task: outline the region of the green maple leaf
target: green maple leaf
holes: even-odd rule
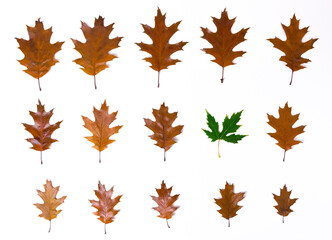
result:
[[[219,131],[219,125],[218,123],[212,115],[206,110],[207,116],[207,124],[211,131],[202,129],[210,139],[214,142],[218,140],[218,155],[220,159],[219,146],[220,140],[223,140],[227,142],[233,143],[237,143],[245,137],[248,135],[242,135],[236,134],[235,135],[236,131],[242,126],[237,124],[240,120],[241,116],[243,110],[237,113],[233,113],[231,117],[229,118],[226,114],[226,116],[222,124],[223,128],[222,131]]]

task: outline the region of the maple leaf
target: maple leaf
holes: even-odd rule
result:
[[[156,122],[146,118],[144,118],[145,126],[155,133],[149,136],[151,139],[156,141],[155,145],[159,147],[164,149],[164,161],[166,161],[166,152],[170,149],[173,144],[177,142],[175,137],[181,133],[184,125],[180,125],[172,127],[173,122],[177,119],[177,112],[169,113],[168,108],[163,102],[159,110],[153,108],[153,114],[156,120]]]
[[[57,210],[56,208],[63,203],[66,198],[66,196],[64,196],[60,198],[56,198],[56,196],[59,190],[59,186],[55,187],[53,187],[52,182],[51,180],[46,180],[46,184],[44,184],[45,193],[39,190],[37,190],[38,195],[41,197],[44,202],[43,204],[37,203],[33,204],[43,212],[39,215],[39,217],[43,217],[44,219],[49,220],[50,225],[49,226],[49,233],[51,230],[51,220],[56,218],[57,216],[62,210]]]
[[[163,15],[158,7],[156,18],[155,16],[155,28],[151,27],[145,24],[142,24],[144,31],[152,40],[152,44],[146,44],[142,42],[140,43],[135,43],[142,49],[139,49],[152,55],[143,59],[151,64],[150,68],[158,72],[158,88],[159,86],[160,70],[167,69],[169,65],[174,65],[181,60],[171,58],[172,54],[182,49],[187,43],[182,41],[174,44],[169,43],[170,38],[178,31],[178,27],[181,21],[175,23],[168,27],[166,26],[165,22],[166,14]]]
[[[269,133],[267,134],[278,141],[277,145],[283,149],[284,149],[284,154],[283,161],[285,161],[285,157],[286,151],[287,151],[297,144],[301,143],[303,142],[299,140],[295,140],[295,137],[300,134],[304,132],[304,130],[305,126],[303,125],[293,128],[294,123],[299,119],[299,114],[293,115],[291,113],[291,107],[288,107],[288,103],[287,101],[284,107],[284,108],[279,107],[279,118],[275,118],[274,116],[267,114],[268,118],[269,121],[267,123],[277,131],[274,133]]]
[[[119,47],[119,43],[123,37],[116,37],[109,40],[109,36],[113,30],[114,23],[104,27],[104,18],[100,17],[95,19],[94,28],[89,27],[86,23],[82,22],[81,21],[82,25],[81,29],[86,39],[85,43],[72,39],[76,50],[83,56],[73,61],[78,65],[82,66],[82,70],[89,75],[94,76],[94,81],[95,89],[97,89],[96,80],[96,74],[97,74],[108,67],[107,62],[112,60],[118,56],[108,53],[112,50]]]
[[[38,100],[37,108],[37,112],[29,112],[35,122],[34,125],[28,125],[30,124],[23,123],[25,130],[32,134],[33,138],[25,139],[33,145],[31,148],[37,151],[40,151],[41,164],[43,164],[42,155],[42,151],[49,149],[52,143],[57,141],[56,139],[52,139],[51,136],[54,131],[59,128],[62,121],[59,121],[54,124],[50,124],[49,121],[53,114],[53,108],[49,111],[45,111],[44,105],[41,104],[40,100]]]
[[[52,28],[47,29],[45,30],[42,22],[39,18],[35,23],[35,27],[31,27],[27,26],[29,41],[21,38],[15,38],[19,44],[19,49],[23,52],[24,56],[23,60],[19,60],[19,63],[28,68],[24,71],[38,80],[39,89],[41,92],[40,82],[40,78],[44,76],[50,69],[54,65],[58,62],[54,57],[57,52],[61,50],[61,47],[64,42],[57,42],[53,44],[50,43],[50,39],[52,34]]]
[[[158,196],[159,197],[153,196],[151,196],[154,201],[158,204],[158,207],[153,207],[153,209],[159,212],[159,213],[158,217],[166,219],[166,222],[169,229],[170,227],[168,223],[168,219],[173,218],[171,217],[175,214],[174,213],[179,207],[173,205],[176,200],[178,199],[179,195],[179,194],[171,196],[172,187],[168,188],[166,186],[163,179],[160,190],[156,188],[156,189]]]
[[[222,209],[218,210],[217,210],[222,216],[223,217],[228,220],[228,227],[230,227],[230,218],[232,218],[236,216],[237,215],[237,211],[241,209],[243,207],[238,205],[238,202],[244,199],[245,195],[245,192],[234,193],[234,184],[228,184],[228,182],[226,182],[225,187],[224,189],[220,189],[221,198],[219,199],[215,199],[215,203]]]
[[[290,196],[292,191],[287,191],[287,188],[285,184],[284,186],[281,190],[280,188],[280,196],[273,194],[274,199],[276,200],[277,204],[278,205],[274,206],[277,210],[279,215],[283,216],[282,217],[282,221],[284,224],[284,217],[290,215],[288,214],[294,211],[289,208],[299,199],[297,198],[291,199]]]
[[[218,140],[218,156],[220,159],[219,145],[221,140],[232,143],[237,143],[245,137],[248,135],[243,135],[235,134],[235,132],[242,126],[237,124],[240,120],[241,115],[243,110],[237,113],[233,113],[230,119],[226,114],[223,123],[222,122],[223,127],[222,131],[219,131],[219,125],[218,123],[212,115],[206,110],[207,116],[207,124],[211,131],[206,130],[202,129],[210,139],[214,142]]]
[[[299,25],[300,20],[297,20],[295,14],[294,14],[290,21],[290,25],[288,26],[281,24],[284,31],[286,35],[286,40],[284,41],[276,37],[273,39],[267,39],[274,45],[273,46],[286,54],[278,60],[285,62],[287,67],[289,67],[292,71],[290,85],[292,84],[293,77],[293,73],[301,69],[306,68],[302,64],[310,62],[310,60],[305,58],[301,57],[302,54],[313,48],[313,44],[318,40],[318,38],[314,39],[313,38],[305,42],[302,42],[303,37],[305,36],[308,31],[309,26],[301,29],[300,30]]]
[[[115,215],[121,210],[115,210],[114,207],[119,203],[122,196],[123,195],[120,195],[114,198],[112,198],[114,187],[112,187],[108,190],[107,191],[104,184],[102,184],[99,180],[98,185],[98,190],[93,190],[95,191],[95,195],[98,197],[99,201],[91,200],[89,200],[93,207],[94,207],[98,210],[97,211],[93,213],[98,216],[99,216],[99,220],[104,223],[104,231],[106,235],[106,224],[113,222]]]
[[[243,29],[236,33],[232,33],[231,29],[235,21],[235,18],[229,20],[227,10],[225,8],[221,15],[220,19],[212,17],[214,24],[216,25],[217,31],[215,32],[210,31],[208,28],[201,28],[203,34],[202,38],[207,40],[212,46],[212,48],[207,48],[201,49],[206,53],[212,55],[215,59],[211,60],[216,63],[222,67],[222,73],[221,84],[224,80],[224,68],[230,65],[234,65],[233,59],[240,57],[247,52],[241,51],[233,51],[233,48],[247,39],[244,38],[249,28]]]
[[[110,139],[111,136],[119,132],[122,126],[117,126],[110,128],[109,126],[116,118],[118,111],[108,114],[109,106],[107,106],[106,99],[101,106],[100,110],[97,110],[94,106],[93,111],[95,121],[90,120],[88,117],[81,116],[85,124],[83,126],[89,130],[93,135],[93,136],[84,137],[95,145],[92,147],[99,151],[99,164],[101,161],[101,152],[106,149],[108,145],[114,142],[115,140]]]

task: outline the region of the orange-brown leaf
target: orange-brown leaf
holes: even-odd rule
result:
[[[284,108],[279,107],[279,118],[277,118],[271,115],[267,114],[268,118],[269,121],[267,123],[277,131],[274,133],[269,133],[267,134],[278,141],[277,145],[286,151],[284,151],[284,156],[283,161],[285,161],[285,153],[295,145],[303,142],[299,140],[295,140],[295,137],[300,134],[304,132],[304,130],[305,126],[303,125],[293,128],[294,123],[299,119],[299,114],[293,115],[291,113],[291,107],[288,107],[288,103],[286,103],[284,107]]]
[[[156,122],[146,118],[144,118],[145,126],[155,133],[149,136],[151,139],[156,141],[155,145],[159,147],[164,149],[164,161],[166,160],[165,156],[165,152],[169,150],[174,143],[176,143],[176,139],[175,137],[181,133],[184,125],[180,125],[172,127],[173,122],[177,119],[177,112],[171,113],[168,112],[168,107],[163,103],[158,110],[153,108],[153,112]]]
[[[236,33],[232,33],[231,29],[235,21],[235,18],[231,19],[228,18],[228,14],[225,8],[221,15],[220,19],[213,17],[213,21],[216,26],[217,30],[216,32],[212,32],[207,28],[201,28],[203,32],[202,38],[206,39],[212,46],[212,48],[206,48],[202,49],[205,53],[212,55],[215,59],[211,60],[216,63],[222,67],[222,74],[221,83],[223,83],[224,77],[224,67],[234,64],[233,60],[238,57],[240,57],[246,52],[242,51],[233,51],[233,48],[247,39],[244,38],[249,28],[243,29]]]
[[[150,68],[158,72],[158,88],[159,86],[159,72],[164,69],[167,69],[169,65],[174,65],[181,60],[171,58],[172,54],[182,49],[187,43],[182,41],[174,44],[169,43],[170,38],[178,31],[178,27],[181,21],[175,23],[168,27],[166,26],[165,22],[166,14],[163,15],[158,7],[156,18],[155,16],[155,28],[151,27],[145,24],[142,24],[145,33],[151,38],[153,44],[146,44],[142,42],[140,43],[135,43],[142,49],[139,49],[152,55],[143,59],[151,64]]]
[[[99,217],[98,219],[102,222],[105,223],[105,235],[106,233],[106,224],[113,222],[115,215],[121,210],[115,210],[114,207],[119,203],[122,196],[123,195],[120,195],[114,198],[112,198],[114,187],[112,187],[108,190],[107,191],[104,184],[102,184],[99,180],[98,186],[98,190],[95,190],[95,194],[99,200],[100,201],[93,200],[89,200],[93,207],[94,207],[98,210],[97,211],[93,213]]]
[[[158,196],[151,196],[154,201],[158,204],[158,207],[153,207],[153,209],[159,212],[159,213],[158,217],[166,219],[166,221],[169,228],[168,222],[167,220],[171,218],[174,214],[174,213],[179,207],[173,205],[176,200],[178,199],[179,195],[179,194],[172,196],[171,195],[172,187],[168,188],[167,187],[163,180],[160,189],[156,189]]]
[[[39,80],[42,77],[50,70],[50,68],[58,62],[54,57],[57,52],[61,50],[61,47],[64,42],[57,42],[53,44],[50,43],[50,39],[52,34],[52,28],[47,29],[45,30],[42,22],[39,18],[35,23],[35,27],[31,27],[27,26],[29,37],[29,41],[21,38],[16,38],[19,44],[19,48],[23,53],[25,55],[23,59],[18,61],[22,65],[28,68],[24,71],[33,77],[38,79],[39,88],[41,91]]]
[[[24,126],[27,131],[32,134],[33,138],[31,138],[25,139],[33,145],[31,148],[37,151],[41,152],[50,148],[50,145],[58,140],[51,138],[51,136],[55,130],[59,128],[62,121],[59,121],[54,124],[50,124],[49,121],[53,114],[53,109],[49,111],[45,111],[44,105],[41,104],[40,100],[38,100],[37,108],[37,112],[34,112],[30,111],[30,114],[35,122],[34,125],[30,125],[25,123],[23,123]],[[41,164],[43,164],[42,157],[41,155]]]
[[[108,53],[112,50],[119,47],[119,43],[123,37],[116,37],[112,39],[109,39],[109,36],[113,30],[114,23],[104,27],[104,18],[100,17],[95,19],[94,28],[89,27],[86,23],[82,22],[82,26],[81,29],[86,39],[85,43],[72,39],[76,50],[83,56],[73,61],[78,65],[82,66],[82,70],[89,75],[94,76],[95,84],[95,88],[97,88],[95,76],[100,72],[108,67],[107,62],[112,60],[118,56]]]
[[[290,196],[292,191],[287,191],[287,188],[285,184],[284,186],[281,190],[280,188],[280,196],[273,194],[274,199],[276,200],[277,204],[278,205],[274,206],[277,210],[279,215],[283,216],[282,220],[284,223],[284,217],[290,215],[288,214],[294,211],[289,208],[299,199],[297,198],[291,199]]]
[[[44,184],[45,193],[39,190],[37,190],[38,195],[41,197],[44,203],[43,204],[37,203],[33,204],[43,212],[38,216],[50,221],[50,225],[52,219],[56,218],[57,216],[62,210],[57,210],[56,208],[63,203],[66,198],[66,196],[64,196],[60,198],[56,198],[56,196],[59,190],[59,186],[53,188],[52,181],[48,180],[47,179],[46,184]],[[49,231],[51,230],[51,225],[50,226]]]
[[[293,72],[297,71],[306,67],[301,64],[310,62],[310,60],[302,57],[302,54],[313,48],[313,44],[319,39],[317,38],[313,39],[313,38],[305,42],[302,41],[303,37],[305,36],[308,31],[309,26],[301,29],[300,30],[299,25],[300,20],[297,20],[295,14],[294,14],[290,21],[290,25],[288,26],[281,24],[284,31],[286,35],[286,40],[284,41],[276,37],[272,39],[267,39],[274,45],[273,46],[286,54],[278,60],[285,62],[287,67],[289,67],[292,71],[290,86],[292,84]]]
[[[109,125],[115,120],[117,115],[117,111],[110,114],[108,112],[109,108],[110,107],[106,105],[106,99],[99,110],[94,107],[93,112],[95,119],[95,121],[90,120],[88,117],[81,116],[85,124],[83,126],[89,130],[93,135],[85,138],[94,144],[93,148],[98,149],[99,153],[107,148],[107,146],[115,141],[109,138],[120,130],[122,126],[117,126],[110,128]],[[99,163],[101,160],[99,156]]]
[[[238,205],[238,202],[244,199],[245,195],[245,192],[234,193],[234,184],[228,184],[228,182],[227,181],[224,189],[220,189],[221,198],[219,199],[215,199],[215,203],[222,209],[218,210],[218,211],[222,216],[223,217],[228,220],[228,225],[230,228],[230,218],[232,218],[236,216],[237,215],[237,211],[241,209],[243,207]]]

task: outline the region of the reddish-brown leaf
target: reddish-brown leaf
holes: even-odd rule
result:
[[[90,200],[89,200],[93,207],[94,207],[98,210],[97,211],[93,213],[98,216],[99,216],[99,220],[105,224],[104,227],[104,231],[106,235],[106,224],[113,222],[115,215],[121,210],[115,210],[114,207],[119,203],[122,196],[123,195],[120,195],[114,198],[112,198],[113,192],[114,187],[112,187],[108,190],[107,191],[104,184],[102,184],[99,180],[98,186],[98,190],[94,190],[96,195],[99,200],[100,201]]]
[[[177,119],[177,112],[171,113],[168,112],[168,107],[163,103],[158,110],[153,108],[153,114],[156,120],[156,122],[146,118],[144,118],[145,126],[155,133],[149,136],[151,139],[156,141],[155,145],[159,147],[164,149],[164,161],[166,161],[166,153],[176,141],[175,137],[181,133],[184,125],[180,125],[172,127],[173,122]]]
[[[224,67],[234,64],[233,60],[238,57],[240,57],[247,52],[241,51],[233,51],[233,48],[247,39],[244,38],[249,28],[243,28],[238,32],[233,34],[231,30],[236,18],[230,19],[229,20],[226,8],[221,14],[221,18],[219,19],[212,17],[215,25],[216,25],[217,31],[215,32],[210,31],[208,28],[201,28],[203,32],[202,38],[206,39],[212,46],[212,48],[206,48],[202,49],[205,53],[212,55],[215,59],[211,60],[216,63],[222,67],[222,74],[221,83],[223,83],[224,77]]]
[[[223,217],[228,220],[228,227],[230,227],[230,218],[232,218],[236,216],[237,215],[237,211],[241,209],[243,207],[238,205],[238,202],[244,199],[245,195],[245,192],[234,193],[234,184],[228,184],[228,182],[227,181],[224,189],[220,189],[221,198],[219,199],[215,199],[215,203],[222,209],[218,210],[218,211],[222,216]]]
[[[86,39],[85,43],[72,39],[76,50],[83,56],[73,61],[78,65],[82,66],[82,70],[89,75],[94,76],[94,81],[95,89],[97,88],[96,83],[96,75],[100,72],[108,67],[107,62],[112,60],[118,56],[108,53],[112,50],[119,47],[119,43],[123,37],[116,37],[112,39],[109,39],[109,36],[113,30],[114,23],[104,27],[104,18],[100,17],[95,19],[94,28],[89,27],[86,23],[82,22],[82,26],[81,29]]]
[[[293,128],[294,123],[299,119],[299,114],[293,115],[291,113],[291,107],[288,107],[288,103],[286,103],[284,107],[284,108],[279,107],[279,118],[275,118],[274,116],[267,114],[268,118],[269,121],[267,123],[277,131],[274,133],[269,133],[267,134],[278,141],[277,145],[283,149],[284,149],[284,154],[283,161],[285,161],[285,157],[286,151],[287,151],[292,148],[292,146],[303,142],[299,140],[295,140],[295,137],[300,134],[304,132],[304,130],[305,126],[303,125]]]
[[[31,138],[25,139],[33,145],[31,148],[37,151],[40,151],[40,154],[41,164],[43,164],[42,155],[42,151],[49,149],[52,143],[57,141],[56,139],[52,139],[51,136],[54,131],[59,128],[62,121],[59,121],[54,124],[50,124],[49,121],[53,114],[53,109],[49,111],[45,111],[44,105],[41,104],[40,100],[38,100],[37,108],[37,112],[34,112],[30,111],[30,114],[35,122],[34,125],[31,125],[24,123],[23,124],[25,128],[28,132],[32,134],[33,138]]]
[[[276,200],[277,204],[278,205],[274,206],[277,210],[279,215],[283,216],[282,217],[282,221],[284,224],[284,217],[288,216],[289,214],[290,213],[294,211],[289,208],[299,199],[297,198],[291,199],[290,196],[292,191],[287,191],[287,188],[285,184],[284,186],[281,190],[280,188],[280,196],[273,194],[274,199]]]
[[[175,23],[168,27],[166,26],[165,22],[166,14],[163,15],[158,7],[156,18],[155,16],[155,28],[151,27],[145,24],[142,24],[144,31],[152,40],[152,44],[136,43],[141,49],[139,49],[152,55],[143,59],[151,64],[150,68],[158,72],[158,88],[159,86],[159,79],[160,71],[169,67],[167,66],[174,65],[181,60],[171,58],[172,54],[182,49],[187,43],[182,41],[174,44],[169,43],[170,38],[178,31],[178,27],[181,21]]]
[[[45,193],[39,190],[37,190],[38,195],[41,197],[44,202],[43,204],[37,203],[33,204],[43,212],[39,215],[39,217],[43,217],[44,219],[49,220],[50,225],[49,226],[49,233],[51,230],[51,220],[57,217],[57,215],[63,210],[57,210],[56,208],[63,203],[66,198],[66,196],[64,196],[60,198],[56,198],[56,196],[59,190],[59,186],[55,187],[53,187],[52,182],[51,180],[46,180],[46,184],[44,184]]]
[[[173,218],[171,217],[175,214],[174,213],[179,207],[173,205],[176,200],[178,199],[179,195],[179,194],[172,196],[171,195],[172,187],[168,188],[167,187],[163,180],[160,189],[156,189],[158,196],[159,197],[153,196],[151,196],[154,201],[158,204],[158,207],[153,207],[153,209],[159,212],[159,213],[158,217],[166,219],[166,222],[169,229],[168,219]]]
[[[110,107],[106,105],[106,99],[101,106],[100,110],[97,110],[94,106],[93,111],[95,121],[90,120],[88,117],[81,116],[85,124],[83,126],[89,130],[93,135],[85,138],[94,144],[93,148],[97,149],[99,152],[99,162],[101,162],[101,152],[106,149],[108,145],[114,142],[115,140],[110,139],[111,136],[119,132],[122,126],[117,126],[110,128],[109,126],[116,118],[118,112],[117,111],[110,114],[108,112],[109,108]]]
[[[42,22],[39,18],[35,23],[35,27],[31,27],[27,26],[29,37],[29,41],[21,38],[16,38],[19,44],[19,48],[23,53],[25,55],[23,59],[18,61],[22,65],[28,68],[24,71],[30,75],[38,80],[39,89],[41,90],[40,83],[39,79],[45,75],[50,69],[54,65],[58,62],[54,57],[57,52],[61,50],[61,47],[64,42],[57,42],[53,44],[50,43],[50,39],[52,34],[52,28],[47,29],[45,30]]]
[[[303,37],[305,36],[308,31],[309,26],[301,29],[300,30],[299,25],[300,20],[297,20],[295,14],[294,14],[290,21],[290,25],[288,26],[281,24],[284,31],[286,35],[286,40],[284,41],[276,37],[273,39],[268,39],[274,46],[274,47],[285,53],[279,60],[285,62],[287,67],[289,67],[292,71],[290,85],[292,84],[293,74],[294,72],[299,70],[305,68],[302,64],[310,62],[310,60],[302,57],[302,54],[313,48],[313,44],[319,39],[317,38],[313,39],[313,38],[305,42],[302,42]]]

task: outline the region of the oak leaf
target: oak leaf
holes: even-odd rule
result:
[[[277,145],[283,149],[284,149],[284,154],[283,161],[285,161],[285,157],[286,151],[287,151],[297,144],[301,143],[303,142],[299,140],[295,140],[295,137],[300,134],[304,132],[304,130],[305,126],[303,125],[293,128],[294,123],[299,119],[299,114],[292,115],[291,112],[291,107],[288,107],[288,101],[283,108],[279,107],[279,118],[275,118],[274,116],[267,114],[268,118],[269,121],[267,123],[277,131],[274,133],[269,133],[267,134],[278,141]]]
[[[219,199],[215,199],[215,203],[222,209],[218,210],[217,210],[222,216],[224,218],[228,220],[228,227],[230,227],[230,218],[232,218],[236,216],[237,215],[237,211],[241,209],[243,207],[238,205],[238,202],[244,199],[245,195],[245,192],[234,193],[234,184],[228,184],[228,182],[227,181],[224,189],[220,189],[221,198]]]
[[[216,26],[217,30],[216,32],[212,32],[207,28],[201,28],[203,34],[202,38],[208,41],[212,46],[212,48],[207,48],[201,49],[206,53],[212,55],[215,59],[211,60],[216,63],[222,67],[222,73],[221,84],[224,80],[224,68],[234,64],[233,60],[237,58],[242,56],[246,52],[242,51],[233,51],[233,48],[247,39],[244,38],[249,28],[243,29],[236,33],[232,33],[231,29],[235,21],[235,18],[229,20],[227,10],[225,8],[221,15],[220,19],[213,17],[213,21]]]
[[[30,111],[30,114],[35,122],[33,126],[25,123],[23,123],[25,130],[32,134],[33,138],[25,139],[33,145],[31,148],[37,151],[40,151],[40,156],[41,164],[43,164],[42,153],[45,150],[49,149],[51,144],[58,140],[52,138],[51,136],[55,130],[59,128],[62,121],[59,121],[54,124],[50,124],[49,121],[53,114],[53,108],[49,111],[45,111],[44,105],[41,104],[40,100],[38,100],[37,108],[37,112]]]
[[[119,203],[122,196],[123,195],[120,195],[114,198],[112,198],[114,187],[112,187],[108,190],[107,191],[104,184],[102,184],[99,180],[98,185],[98,190],[94,190],[96,195],[99,200],[100,201],[93,200],[89,200],[93,207],[97,209],[97,211],[93,213],[98,216],[100,221],[104,223],[104,231],[106,235],[106,224],[113,222],[115,215],[121,210],[115,210],[114,207]]]
[[[27,73],[38,80],[39,91],[41,90],[40,83],[40,78],[44,76],[50,69],[54,65],[58,62],[54,57],[57,52],[61,50],[61,47],[64,42],[57,42],[53,44],[50,43],[50,39],[52,34],[52,28],[44,29],[43,23],[39,18],[35,23],[35,27],[31,27],[27,26],[29,41],[21,38],[15,38],[19,44],[19,48],[23,53],[25,55],[23,59],[18,62],[27,68],[25,71]]]
[[[241,140],[248,135],[244,135],[236,134],[234,133],[242,126],[237,124],[240,120],[241,116],[243,110],[237,113],[233,113],[230,119],[226,114],[226,116],[222,124],[223,128],[221,132],[219,129],[219,124],[211,114],[206,110],[207,116],[207,124],[211,131],[206,130],[202,129],[211,140],[213,142],[217,141],[218,139],[218,156],[220,159],[219,145],[221,140],[232,143],[239,143],[237,142]]]
[[[285,62],[287,67],[289,67],[292,71],[290,85],[292,84],[293,77],[293,73],[301,69],[306,68],[302,64],[310,62],[310,60],[302,57],[302,54],[313,48],[313,44],[319,39],[317,38],[313,39],[313,38],[305,42],[302,41],[303,37],[305,36],[308,31],[309,26],[301,29],[300,30],[299,25],[300,20],[297,20],[295,14],[294,14],[290,21],[290,25],[288,26],[281,24],[284,31],[286,35],[286,40],[284,41],[276,37],[272,39],[267,39],[274,45],[273,46],[286,54],[278,60]]]
[[[173,127],[172,124],[176,120],[177,116],[177,112],[169,113],[168,108],[163,102],[159,110],[153,108],[153,112],[156,122],[146,118],[144,118],[145,126],[155,133],[149,136],[151,139],[156,141],[155,145],[159,147],[164,149],[164,161],[166,161],[166,152],[171,148],[173,144],[177,142],[175,137],[181,133],[184,125],[180,125]]]
[[[110,139],[111,136],[119,132],[122,126],[117,126],[110,128],[109,126],[116,118],[118,111],[108,114],[109,106],[106,105],[106,99],[101,106],[100,110],[93,108],[93,112],[95,119],[95,121],[90,120],[88,117],[82,116],[82,118],[85,124],[83,126],[89,130],[93,135],[91,136],[85,137],[86,139],[94,144],[93,148],[97,149],[99,152],[99,162],[101,162],[101,152],[107,148],[109,144],[113,143],[115,140]]]
[[[179,195],[180,194],[178,194],[171,196],[172,187],[168,188],[166,186],[163,179],[160,190],[156,188],[156,189],[158,196],[151,196],[154,201],[158,204],[158,207],[153,207],[153,209],[159,212],[159,213],[158,217],[163,218],[165,219],[168,227],[169,229],[170,227],[168,223],[168,219],[173,218],[171,217],[175,214],[174,213],[179,207],[173,205],[176,200],[178,199]]]
[[[109,53],[112,50],[119,47],[119,43],[123,37],[116,37],[109,40],[109,36],[113,30],[114,23],[104,27],[104,18],[100,17],[95,19],[94,27],[89,27],[85,22],[81,22],[82,24],[81,29],[86,39],[85,43],[72,39],[76,50],[83,56],[73,61],[77,64],[80,65],[82,70],[89,75],[94,76],[94,81],[95,89],[97,88],[96,81],[96,75],[100,72],[108,67],[107,62],[112,60],[117,57],[116,55]]]
[[[282,217],[282,221],[284,224],[284,217],[288,216],[289,214],[290,213],[294,211],[289,208],[299,199],[297,198],[291,199],[290,196],[292,191],[287,191],[287,188],[285,184],[284,186],[281,190],[280,188],[280,196],[273,194],[274,199],[276,200],[277,204],[278,205],[274,206],[277,210],[279,215],[283,216]]]
[[[51,230],[51,220],[56,218],[57,216],[62,210],[57,210],[56,208],[63,203],[66,198],[66,196],[60,197],[61,198],[56,198],[56,196],[59,190],[59,186],[55,187],[53,187],[52,182],[51,180],[46,180],[46,184],[44,184],[45,193],[39,190],[37,190],[38,195],[41,197],[44,202],[43,204],[37,203],[33,204],[43,212],[39,215],[39,217],[43,217],[44,219],[49,220],[49,233]]]
[[[181,21],[175,23],[168,27],[166,26],[165,22],[166,14],[162,14],[158,7],[156,18],[155,16],[155,28],[151,27],[145,24],[142,24],[144,31],[152,40],[152,44],[146,44],[142,42],[140,43],[135,43],[142,49],[139,49],[152,55],[143,59],[151,64],[150,68],[158,72],[158,88],[159,86],[160,70],[167,69],[169,65],[174,65],[181,60],[171,58],[172,54],[182,49],[187,43],[182,41],[174,44],[169,43],[170,38],[178,31],[178,27]]]

